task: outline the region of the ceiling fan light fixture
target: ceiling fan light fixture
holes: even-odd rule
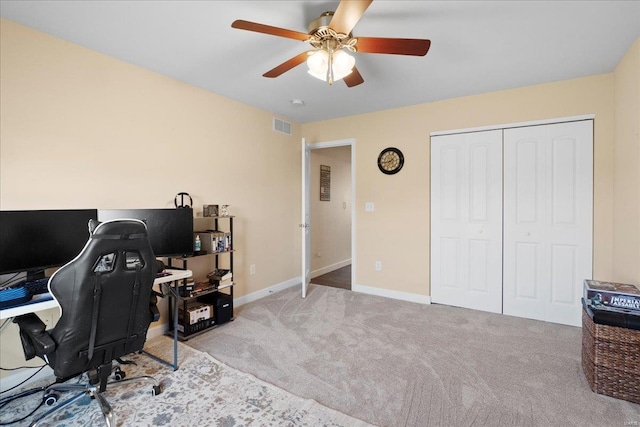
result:
[[[326,81],[329,59],[329,54],[324,50],[319,49],[314,52],[310,54],[306,61],[309,69],[308,73],[317,78]]]
[[[339,80],[350,74],[352,70],[355,65],[355,58],[347,53],[343,50],[339,50],[333,53],[333,62],[332,66],[335,80]]]
[[[307,63],[309,68],[308,73],[313,76],[323,81],[327,81],[331,84],[335,81],[341,80],[352,72],[355,62],[355,58],[340,49],[332,53],[330,53],[323,49],[319,49],[308,56]],[[331,73],[328,65],[331,64]]]

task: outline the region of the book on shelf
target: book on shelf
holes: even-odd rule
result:
[[[586,303],[593,308],[601,310],[616,311],[640,315],[640,290],[636,285],[611,282],[607,282],[595,280],[585,280],[583,288],[583,296]]]
[[[199,236],[201,243],[202,250],[204,250],[208,253],[214,253],[230,251],[232,250],[231,236],[230,232],[214,230],[208,230],[204,231],[198,231],[194,233]]]
[[[211,282],[202,282],[198,281],[200,282],[196,282],[194,289],[190,292],[190,297],[195,297],[202,294],[207,293],[211,291],[216,289],[216,285],[209,283]]]
[[[218,269],[211,271],[208,275],[209,279],[217,280],[218,281],[231,280],[233,276],[231,270],[227,269]]]
[[[220,290],[223,289],[228,288],[234,285],[234,282],[232,281],[224,281],[226,282],[217,283],[214,285],[216,290]]]

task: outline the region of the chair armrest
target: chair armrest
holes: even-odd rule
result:
[[[157,300],[158,298],[156,293],[154,292],[153,291],[150,297],[150,301],[149,308],[152,314],[152,322],[156,322],[160,319],[160,315],[159,310],[157,306]]]
[[[55,350],[55,344],[52,338],[46,331],[46,325],[34,312],[16,317],[13,321],[19,326],[21,339],[26,360],[29,360],[36,356],[42,357],[51,353]]]
[[[149,306],[149,310],[151,310],[151,313],[153,316],[152,322],[158,322],[156,321],[160,320],[160,311],[154,304],[153,306]]]

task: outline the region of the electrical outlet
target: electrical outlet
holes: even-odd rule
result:
[[[253,265],[250,265],[250,275],[255,275],[256,271],[256,267],[255,264],[251,264]]]
[[[365,212],[374,212],[374,203],[372,202],[366,202],[365,205]]]
[[[381,261],[376,261],[375,266],[375,270],[378,271],[382,271],[382,266]]]

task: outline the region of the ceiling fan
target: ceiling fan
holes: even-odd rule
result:
[[[233,28],[251,31],[308,42],[314,49],[299,54],[263,74],[264,77],[275,78],[306,61],[311,75],[331,84],[335,81],[343,79],[348,87],[357,86],[365,81],[355,66],[355,58],[346,52],[371,53],[423,56],[428,52],[431,42],[425,39],[364,37],[354,37],[351,32],[373,0],[342,0],[334,12],[326,12],[309,24],[308,33],[300,32],[242,20],[237,20],[232,23]]]

